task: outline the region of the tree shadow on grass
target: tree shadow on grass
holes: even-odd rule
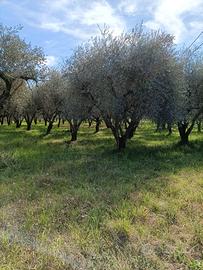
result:
[[[6,168],[5,161],[1,173],[5,175],[9,175],[11,182],[15,179],[18,181],[30,181],[31,185],[35,186],[35,181],[41,177],[47,181],[51,180],[49,184],[36,186],[36,189],[53,193],[66,192],[69,186],[80,188],[86,186],[101,188],[107,186],[113,187],[120,185],[131,184],[138,187],[137,182],[139,182],[139,189],[146,188],[146,181],[150,181],[151,185],[157,185],[160,177],[165,177],[177,173],[185,168],[198,169],[203,167],[202,156],[203,158],[203,141],[194,142],[190,147],[178,147],[172,142],[170,138],[165,138],[166,144],[146,145],[144,140],[137,138],[129,142],[127,148],[122,152],[117,152],[115,148],[115,143],[113,138],[109,137],[105,129],[103,139],[101,134],[89,136],[89,133],[81,132],[77,144],[67,145],[63,139],[67,134],[67,130],[60,130],[60,132],[55,132],[45,139],[37,135],[33,136],[24,130],[20,131],[21,136],[18,139],[18,134],[13,130],[6,130],[4,135],[1,134],[3,143],[12,146],[13,150],[20,146],[21,148],[16,156],[14,155],[15,162],[11,163]],[[43,176],[49,174],[48,180]],[[40,193],[35,196],[41,196]]]

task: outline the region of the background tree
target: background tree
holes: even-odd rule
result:
[[[56,71],[51,71],[47,76],[47,80],[41,84],[38,88],[37,99],[38,97],[38,107],[40,111],[44,118],[48,123],[46,134],[47,135],[51,132],[53,125],[54,122],[57,116],[61,113],[61,109],[63,98],[64,85],[60,73]]]
[[[27,124],[27,130],[31,130],[32,126],[32,123],[37,114],[38,110],[38,92],[37,88],[33,88],[31,91],[31,89],[27,89],[25,100],[25,103],[23,108],[23,112],[24,118]]]
[[[189,144],[189,136],[191,133],[197,120],[201,119],[203,112],[203,60],[200,55],[195,55],[193,56],[189,55],[184,61],[184,83],[181,90],[180,97],[177,107],[178,107],[178,128],[180,136],[180,144],[185,145]]]
[[[65,76],[66,80],[65,81],[65,88],[63,101],[62,110],[63,117],[67,120],[70,126],[71,140],[72,141],[76,141],[79,128],[82,122],[82,121],[87,120],[91,110],[92,110],[92,105],[88,98],[81,92],[81,84],[80,80],[78,80],[77,76],[77,72],[76,70],[72,71],[68,73],[66,72],[64,76]]]
[[[9,118],[13,120],[14,120],[15,124],[18,129],[21,125],[24,118],[24,114],[23,114],[26,103],[26,102],[28,91],[26,83],[22,79],[18,79],[17,81],[16,79],[12,86],[14,89],[18,88],[18,91],[12,90],[11,88],[12,93],[12,97],[11,95],[10,97],[4,105],[5,112],[8,114],[8,120]]]

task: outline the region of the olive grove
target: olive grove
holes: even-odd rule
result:
[[[102,120],[111,131],[118,150],[124,149],[127,143],[133,136],[142,120],[147,119],[157,123],[157,131],[167,125],[168,131],[172,134],[172,126],[177,125],[180,136],[180,143],[184,145],[189,143],[189,136],[197,122],[201,132],[201,124],[203,116],[203,60],[201,52],[194,55],[190,53],[184,54],[180,52],[175,45],[173,36],[160,31],[145,31],[142,27],[138,27],[129,32],[117,36],[113,35],[109,29],[104,29],[100,36],[96,36],[75,49],[71,57],[63,61],[62,68],[56,70],[52,70],[46,67],[44,54],[41,48],[33,48],[19,37],[20,28],[10,28],[0,25],[0,110],[1,124],[6,119],[9,125],[13,120],[18,128],[24,119],[27,124],[27,130],[31,129],[33,120],[44,120],[46,126],[48,123],[46,134],[50,133],[57,119],[59,127],[61,119],[66,120],[69,124],[71,136],[71,141],[76,141],[79,128],[82,122],[87,120],[96,122],[96,132],[98,132]],[[37,83],[29,85],[30,80]]]

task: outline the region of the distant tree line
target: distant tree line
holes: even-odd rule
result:
[[[84,44],[76,48],[72,56],[64,61],[60,69],[51,69],[46,66],[46,59],[41,48],[34,48],[19,37],[20,28],[10,28],[0,24],[0,118],[1,124],[15,122],[17,129],[21,126],[22,120],[26,121],[28,130],[30,130],[33,122],[44,120],[47,127],[46,135],[50,133],[54,123],[57,119],[59,127],[61,122],[68,121],[70,127],[71,141],[77,140],[77,134],[82,121],[88,121],[90,126],[92,121],[96,122],[96,132],[98,132],[102,120],[110,130],[115,140],[118,149],[122,150],[133,136],[143,118],[151,120],[157,124],[157,131],[167,128],[170,135],[172,132],[172,126],[177,125],[180,136],[180,144],[185,145],[189,144],[189,137],[196,123],[198,127],[198,131],[201,132],[201,125],[203,118],[203,55],[200,51],[194,53],[190,50],[176,49],[173,36],[160,31],[146,31],[141,27],[137,27],[128,33],[124,33],[118,36],[114,36],[109,29],[104,29],[100,36],[96,36]]]

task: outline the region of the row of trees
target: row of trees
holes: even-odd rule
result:
[[[7,118],[8,124],[12,118],[18,128],[23,118],[27,123],[28,131],[31,127],[32,123],[38,119],[44,119],[48,123],[47,134],[51,131],[53,124],[56,119],[69,121],[72,140],[76,140],[79,127],[83,120],[96,120],[97,131],[101,121],[105,122],[106,126],[111,130],[119,150],[125,148],[128,140],[132,138],[141,120],[148,119],[156,121],[158,129],[166,125],[171,133],[171,126],[177,123],[181,144],[188,144],[188,138],[196,122],[201,123],[203,112],[203,60],[201,54],[193,53],[189,50],[177,50],[173,42],[173,36],[157,31],[145,32],[142,27],[116,37],[106,28],[100,36],[93,38],[86,43],[78,47],[70,58],[64,61],[60,70],[48,70],[45,65],[45,59],[41,49],[33,48],[18,37],[18,30],[0,26],[0,97],[1,119]],[[32,79],[35,83],[30,83]]]

